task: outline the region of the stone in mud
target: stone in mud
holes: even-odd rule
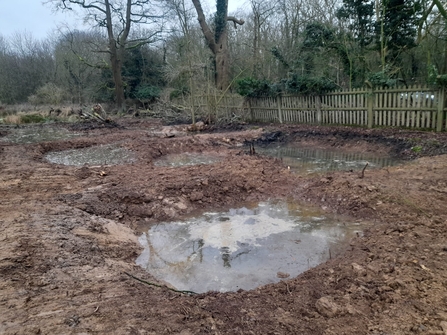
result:
[[[446,321],[442,321],[441,323],[440,321],[440,325],[445,335],[447,335],[447,323]]]
[[[193,201],[198,201],[204,198],[202,197],[204,196],[202,192],[192,192],[189,197],[190,200]]]
[[[352,263],[351,265],[356,275],[361,276],[365,276],[367,272],[365,268],[361,266],[356,263]]]
[[[336,316],[340,314],[341,312],[341,307],[337,305],[334,301],[332,297],[328,296],[326,296],[321,298],[316,302],[315,306],[318,312],[322,315],[331,318]]]

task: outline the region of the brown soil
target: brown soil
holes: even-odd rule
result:
[[[19,145],[0,141],[0,334],[371,334],[447,334],[447,172],[447,134],[390,130],[331,127],[283,126],[246,127],[236,131],[229,129],[193,135],[185,133],[181,127],[165,127],[154,121],[118,120],[119,127],[99,127],[94,124],[75,126],[85,136],[61,142]],[[325,211],[340,213],[371,223],[362,236],[355,238],[344,254],[297,277],[250,291],[188,295],[145,284],[126,274],[154,283],[158,281],[133,263],[141,251],[137,241],[138,234],[157,222],[180,218],[192,212],[234,205],[241,202],[287,197],[321,206]],[[408,158],[420,157],[404,165],[376,170],[366,169],[363,179],[358,171],[334,172],[303,177],[292,173],[277,160],[248,154],[248,148],[240,145],[247,141],[267,142],[272,140],[291,140],[306,145],[368,151]],[[129,165],[72,167],[51,165],[42,156],[49,151],[86,147],[103,143],[117,143],[137,153],[138,161]],[[205,152],[223,157],[219,163],[178,168],[156,167],[151,162],[162,156],[186,151]],[[0,133],[3,137],[9,130],[5,128]]]

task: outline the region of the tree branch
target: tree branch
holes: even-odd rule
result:
[[[201,5],[200,0],[192,0],[194,6],[196,10],[198,16],[198,20],[206,40],[209,46],[213,53],[216,53],[216,43],[214,39],[214,35],[210,28],[206,22],[205,16]]]
[[[228,16],[227,19],[227,21],[232,21],[234,24],[234,28],[237,29],[237,24],[240,25],[242,25],[246,22],[242,19],[239,20],[232,16]]]

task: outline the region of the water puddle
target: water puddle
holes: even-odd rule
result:
[[[154,164],[155,166],[174,167],[190,166],[195,165],[208,164],[212,164],[218,162],[222,158],[208,154],[196,153],[182,153],[180,154],[175,154],[167,155],[155,161]]]
[[[136,161],[134,153],[124,148],[114,145],[100,145],[102,146],[97,146],[79,149],[74,149],[48,153],[45,157],[50,163],[74,166],[93,165],[114,165],[130,163]]]
[[[379,157],[369,153],[349,153],[338,150],[333,150],[310,148],[301,148],[294,145],[279,145],[275,145],[262,148],[256,148],[256,151],[261,154],[279,158],[283,161],[284,165],[288,166],[293,170],[300,173],[307,173],[333,171],[348,170],[361,170],[368,162],[368,168],[378,168],[396,165],[400,163],[398,159],[387,157]]]
[[[135,262],[157,278],[164,281],[181,290],[189,290],[200,293],[212,290],[220,292],[252,289],[265,284],[277,282],[286,277],[293,277],[325,261],[345,248],[349,239],[361,230],[360,224],[342,222],[326,217],[320,212],[303,208],[294,204],[283,201],[271,201],[218,213],[206,213],[201,216],[184,221],[159,224],[140,236],[139,241],[145,249]]]
[[[9,134],[1,139],[0,140],[14,143],[19,144],[26,144],[43,142],[52,141],[56,141],[65,140],[82,135],[77,133],[71,132],[64,128],[48,127],[43,128],[29,127],[25,127],[27,128],[9,129]]]

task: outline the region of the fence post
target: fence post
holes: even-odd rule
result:
[[[278,114],[279,121],[282,125],[283,121],[281,105],[281,97],[279,94],[277,97]]]
[[[321,96],[317,94],[315,102],[316,110],[317,123],[320,124],[322,123],[322,119],[321,104]]]
[[[373,126],[373,119],[374,115],[373,106],[374,93],[372,88],[369,88],[367,91],[367,126],[368,128],[372,128]]]
[[[445,88],[443,87],[442,86],[439,90],[438,98],[437,120],[436,132],[441,132],[443,127],[444,117],[444,108],[445,92]]]
[[[250,115],[250,119],[253,123],[254,120],[254,117],[253,112],[251,106],[251,98],[249,97],[247,97],[247,104],[248,114]]]

